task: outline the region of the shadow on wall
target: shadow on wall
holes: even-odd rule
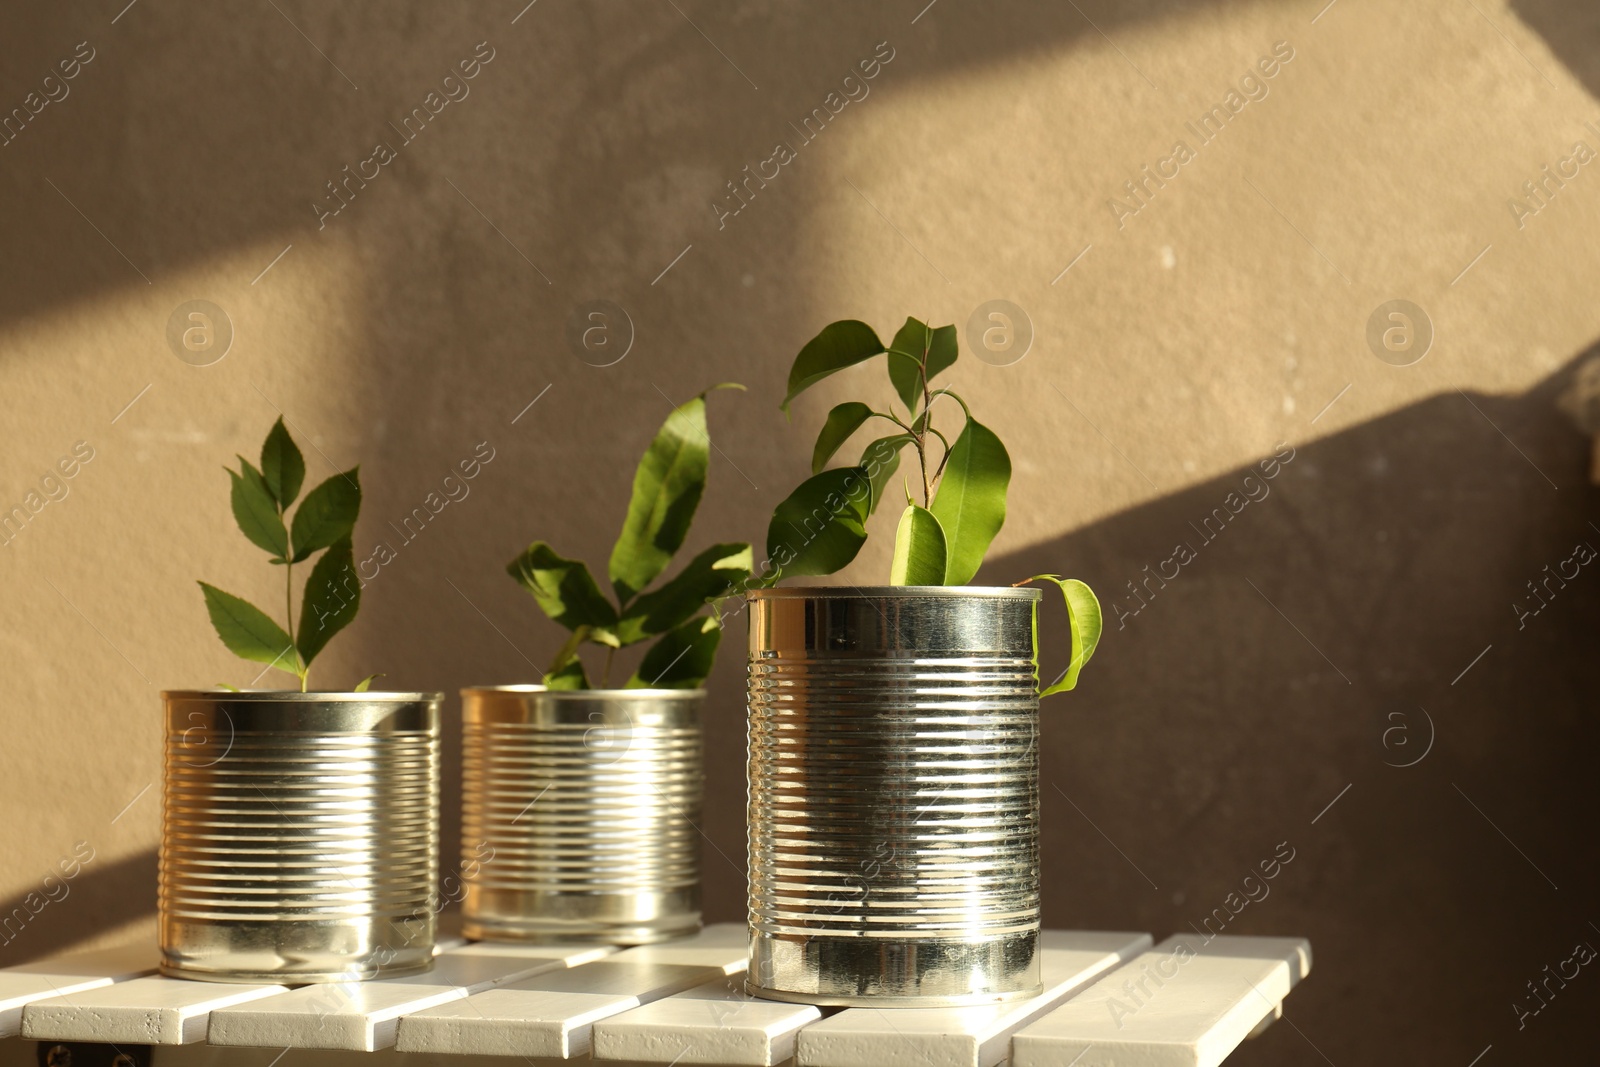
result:
[[[31,12],[6,43],[13,53],[33,58],[36,74],[5,107],[19,106],[30,89],[37,112],[2,135],[21,165],[0,169],[0,192],[9,202],[36,204],[34,214],[0,219],[0,235],[46,250],[0,287],[0,325],[155,277],[159,282],[258,242],[301,242],[302,255],[318,241],[317,206],[339,205],[330,187],[429,90],[450,61],[442,46],[466,55],[478,39],[506,45],[518,38],[499,11],[458,5],[431,18],[373,19],[359,6],[304,7],[294,20],[268,6],[215,14],[142,12],[111,25],[98,6],[56,4]],[[599,138],[591,121],[547,127],[558,140],[539,151],[574,164],[543,174],[522,214],[542,225],[580,204],[617,203],[636,193],[636,176],[687,165],[726,164],[723,124],[770,121],[760,99],[740,100],[696,130],[641,140],[631,121]],[[1194,0],[1124,0],[1076,7],[1010,2],[940,8],[945,34],[962,47],[946,49],[939,73],[1011,62],[1135,25],[1192,14]],[[615,122],[630,112],[629,85],[679,64],[699,32],[665,5],[632,4],[609,11],[577,10],[544,32],[596,65],[581,104],[589,114]],[[886,13],[839,7],[778,7],[763,12],[794,69],[848,69],[855,56],[841,58],[820,25],[865,27],[863,33],[882,33]],[[396,133],[408,193],[425,195],[432,208],[477,218],[439,178],[454,162],[437,156],[433,132],[418,150]],[[572,280],[596,254],[580,240],[538,258],[554,277]],[[357,72],[374,76],[365,92],[303,46],[298,27]],[[552,106],[514,117],[542,132],[558,109]],[[414,61],[430,72],[394,78]],[[610,153],[625,153],[633,165],[614,167]],[[484,84],[516,76],[497,68]],[[361,196],[381,196],[386,179]],[[150,61],[176,53],[182,62]],[[509,232],[524,232],[513,215]],[[446,113],[441,128],[459,123]]]
[[[1540,36],[1551,51],[1585,87],[1591,95],[1600,96],[1600,52],[1595,49],[1595,41],[1600,38],[1600,8],[1587,4],[1575,4],[1565,0],[1509,0],[1508,7],[1523,23]],[[1600,116],[1578,116],[1579,121]]]
[[[1539,1008],[1524,986],[1584,941],[1600,945],[1585,904],[1600,884],[1589,840],[1600,811],[1592,767],[1597,741],[1594,636],[1600,629],[1600,509],[1586,479],[1588,443],[1554,407],[1581,358],[1531,391],[1511,398],[1447,393],[1309,445],[1291,443],[1275,464],[1242,469],[987,566],[979,579],[998,584],[1048,570],[1084,577],[1100,592],[1108,623],[1101,650],[1076,693],[1046,701],[1042,735],[1043,870],[1046,926],[1309,936],[1315,946],[1318,974],[1288,1002],[1298,1027],[1335,1062],[1457,1062],[1514,1038],[1522,1051],[1575,1049],[1600,998],[1600,981],[1520,1030],[1509,1003]],[[1307,1062],[1301,1036],[1280,1025],[1239,1062]],[[1058,609],[1040,627],[1059,636],[1066,622]]]
[[[82,942],[131,921],[155,915],[158,873],[157,855],[153,849],[111,862],[97,859],[81,845],[71,858],[63,860],[60,871],[77,870],[69,877],[56,877],[55,872],[35,886],[0,903],[0,967],[12,966],[65,951]]]

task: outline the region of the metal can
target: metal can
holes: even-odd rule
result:
[[[951,1006],[1025,998],[1039,994],[1038,685],[1034,636],[1038,589],[970,587],[772,588],[750,593],[748,681],[748,835],[750,958],[746,989],[759,997],[820,1005]]]
[[[552,690],[530,685],[463,689],[463,931],[476,939],[639,945],[690,934],[700,929],[699,823],[703,785],[701,711],[705,691],[660,689]]]
[[[414,975],[432,967],[437,903],[441,693],[385,693],[168,691],[159,898],[161,973],[213,981],[310,983]]]

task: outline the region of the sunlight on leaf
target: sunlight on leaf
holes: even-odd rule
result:
[[[857,320],[842,320],[830,324],[802,348],[791,367],[786,394],[780,408],[787,416],[792,400],[810,386],[838,371],[885,352],[883,344],[871,327]]]
[[[898,525],[888,584],[898,586],[911,585],[915,586],[938,585],[943,584],[946,568],[946,544],[944,534],[937,518],[929,511],[911,503],[903,513]]]
[[[1006,494],[1011,472],[1009,455],[997,436],[979,421],[970,419],[953,445],[931,509],[945,531],[947,547],[947,568],[944,585],[963,585],[972,581],[988,548],[1005,521]]]
[[[1060,678],[1041,692],[1041,697],[1073,689],[1077,683],[1080,672],[1094,654],[1103,632],[1103,620],[1098,599],[1087,584],[1076,579],[1064,579],[1052,574],[1042,574],[1026,580],[1030,582],[1047,581],[1056,585],[1062,592],[1068,613],[1071,636],[1071,658],[1068,668]],[[1037,655],[1037,635],[1035,643]]]

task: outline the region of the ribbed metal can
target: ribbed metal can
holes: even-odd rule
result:
[[[750,593],[748,681],[749,993],[766,998],[824,1005],[943,1006],[985,1003],[1033,996],[1039,993],[1038,688],[1034,638],[1039,590],[974,587],[771,588]]]
[[[436,928],[441,694],[165,691],[166,739],[159,894],[160,971],[171,976],[219,981],[305,983],[399,977],[431,968]]]
[[[537,685],[463,689],[463,930],[467,937],[488,940],[644,944],[693,933],[700,928],[699,824],[703,783],[701,712],[704,690],[547,690]]]

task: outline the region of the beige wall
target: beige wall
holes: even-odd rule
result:
[[[998,584],[1046,569],[1081,575],[1131,612],[1125,584],[1193,539],[1198,557],[1108,637],[1083,686],[1047,718],[1044,801],[1048,923],[1173,931],[1201,921],[1283,840],[1297,857],[1232,931],[1312,935],[1319,966],[1278,1026],[1239,1062],[1361,1062],[1467,1062],[1486,1045],[1552,1055],[1575,1039],[1600,987],[1579,982],[1519,1031],[1509,1004],[1590,929],[1592,640],[1600,579],[1584,573],[1521,629],[1508,605],[1594,531],[1583,441],[1552,404],[1599,325],[1600,170],[1584,165],[1544,209],[1519,219],[1507,201],[1583,142],[1600,149],[1600,17],[1576,0],[1189,2],[883,5],[576,3],[433,5],[144,3],[47,5],[10,16],[0,106],[12,108],[85,39],[95,55],[0,154],[6,281],[0,288],[0,506],[19,503],[79,440],[94,457],[0,554],[7,703],[0,735],[0,897],[13,906],[82,840],[95,851],[71,892],[0,949],[1,964],[150,922],[159,801],[159,689],[252,680],[211,635],[194,579],[277,604],[276,575],[232,527],[221,465],[253,450],[280,409],[303,439],[313,479],[360,462],[367,497],[357,542],[377,541],[483,441],[495,460],[368,588],[362,619],[328,649],[316,678],[335,686],[380,669],[397,688],[529,680],[560,639],[501,566],[534,536],[603,565],[638,454],[672,402],[721,379],[751,386],[712,401],[716,455],[694,540],[762,539],[769,509],[801,476],[826,405],[885,384],[865,369],[813,390],[786,425],[775,409],[790,358],[827,320],[858,316],[890,332],[906,314],[962,325],[981,302],[1004,297],[1026,309],[1037,335],[1028,357],[1004,368],[963,356],[955,381],[1016,457],[1010,517],[982,577]],[[740,649],[736,629],[713,680],[707,904],[712,918],[738,918],[742,904]],[[431,90],[483,40],[495,51],[469,89],[323,227],[312,204]],[[725,182],[759,161],[885,40],[894,58],[738,215],[717,219]],[[627,358],[604,370],[581,363],[562,340],[571,307],[594,298],[625,306],[637,332]],[[1372,310],[1396,297],[1422,305],[1437,333],[1430,353],[1409,368],[1381,363],[1364,339]],[[169,314],[192,298],[224,307],[236,333],[226,358],[202,369],[176,359],[164,336]],[[1188,533],[1281,441],[1295,458],[1213,545]],[[1209,145],[1187,129],[1279,43],[1294,55]],[[1129,218],[1107,202],[1182,139],[1195,156]],[[847,576],[881,581],[889,553],[882,528]]]

